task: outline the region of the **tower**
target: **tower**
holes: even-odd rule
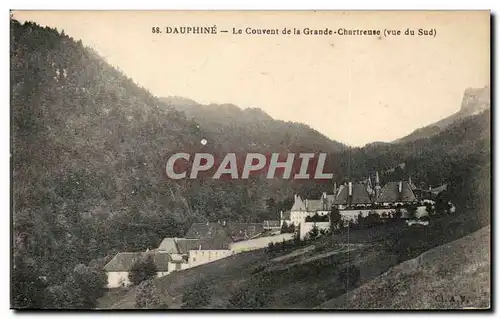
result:
[[[375,188],[375,200],[376,198],[377,200],[380,195],[381,189],[379,176],[378,171],[376,171],[376,175]]]

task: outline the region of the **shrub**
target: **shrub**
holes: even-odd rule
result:
[[[319,234],[319,230],[317,226],[315,225],[313,225],[312,229],[307,233],[307,237],[312,240],[316,239],[317,238]]]
[[[228,302],[228,308],[233,309],[258,309],[265,308],[272,299],[272,295],[269,289],[264,286],[260,285],[249,285],[249,286],[238,290],[234,292]]]
[[[136,297],[136,307],[143,309],[161,309],[168,308],[166,304],[161,302],[160,298],[156,292],[156,288],[152,280],[150,279],[141,282],[138,287]]]
[[[209,304],[210,298],[208,283],[203,280],[198,280],[184,292],[182,301],[183,303],[182,308],[187,309],[193,309],[200,308]]]

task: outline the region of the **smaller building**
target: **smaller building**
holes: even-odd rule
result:
[[[116,254],[105,266],[104,269],[107,275],[107,288],[111,288],[126,287],[131,285],[129,275],[136,263],[150,256],[152,257],[157,270],[156,277],[162,277],[173,270],[168,266],[172,261],[169,254],[152,251],[150,252],[124,252]]]

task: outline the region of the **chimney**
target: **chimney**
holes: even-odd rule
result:
[[[305,206],[307,212],[308,209],[308,199],[305,199]]]
[[[399,193],[402,193],[402,180],[401,182],[400,180],[398,189]]]
[[[224,219],[223,224],[225,227],[226,225],[226,221]]]
[[[327,193],[325,192],[324,191],[322,195],[323,199],[326,199],[327,197]]]
[[[281,209],[280,214],[280,220],[283,220],[283,212]]]
[[[352,186],[352,182],[349,182],[348,185],[348,192],[347,205],[350,206],[351,206],[352,202],[352,192],[353,194]]]

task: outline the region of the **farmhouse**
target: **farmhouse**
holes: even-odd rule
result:
[[[130,285],[129,275],[135,263],[149,256],[151,256],[157,269],[157,277],[161,277],[174,270],[168,266],[172,261],[169,254],[150,251],[152,252],[124,252],[116,254],[105,266],[104,269],[107,275],[107,288],[112,288],[125,287]]]

